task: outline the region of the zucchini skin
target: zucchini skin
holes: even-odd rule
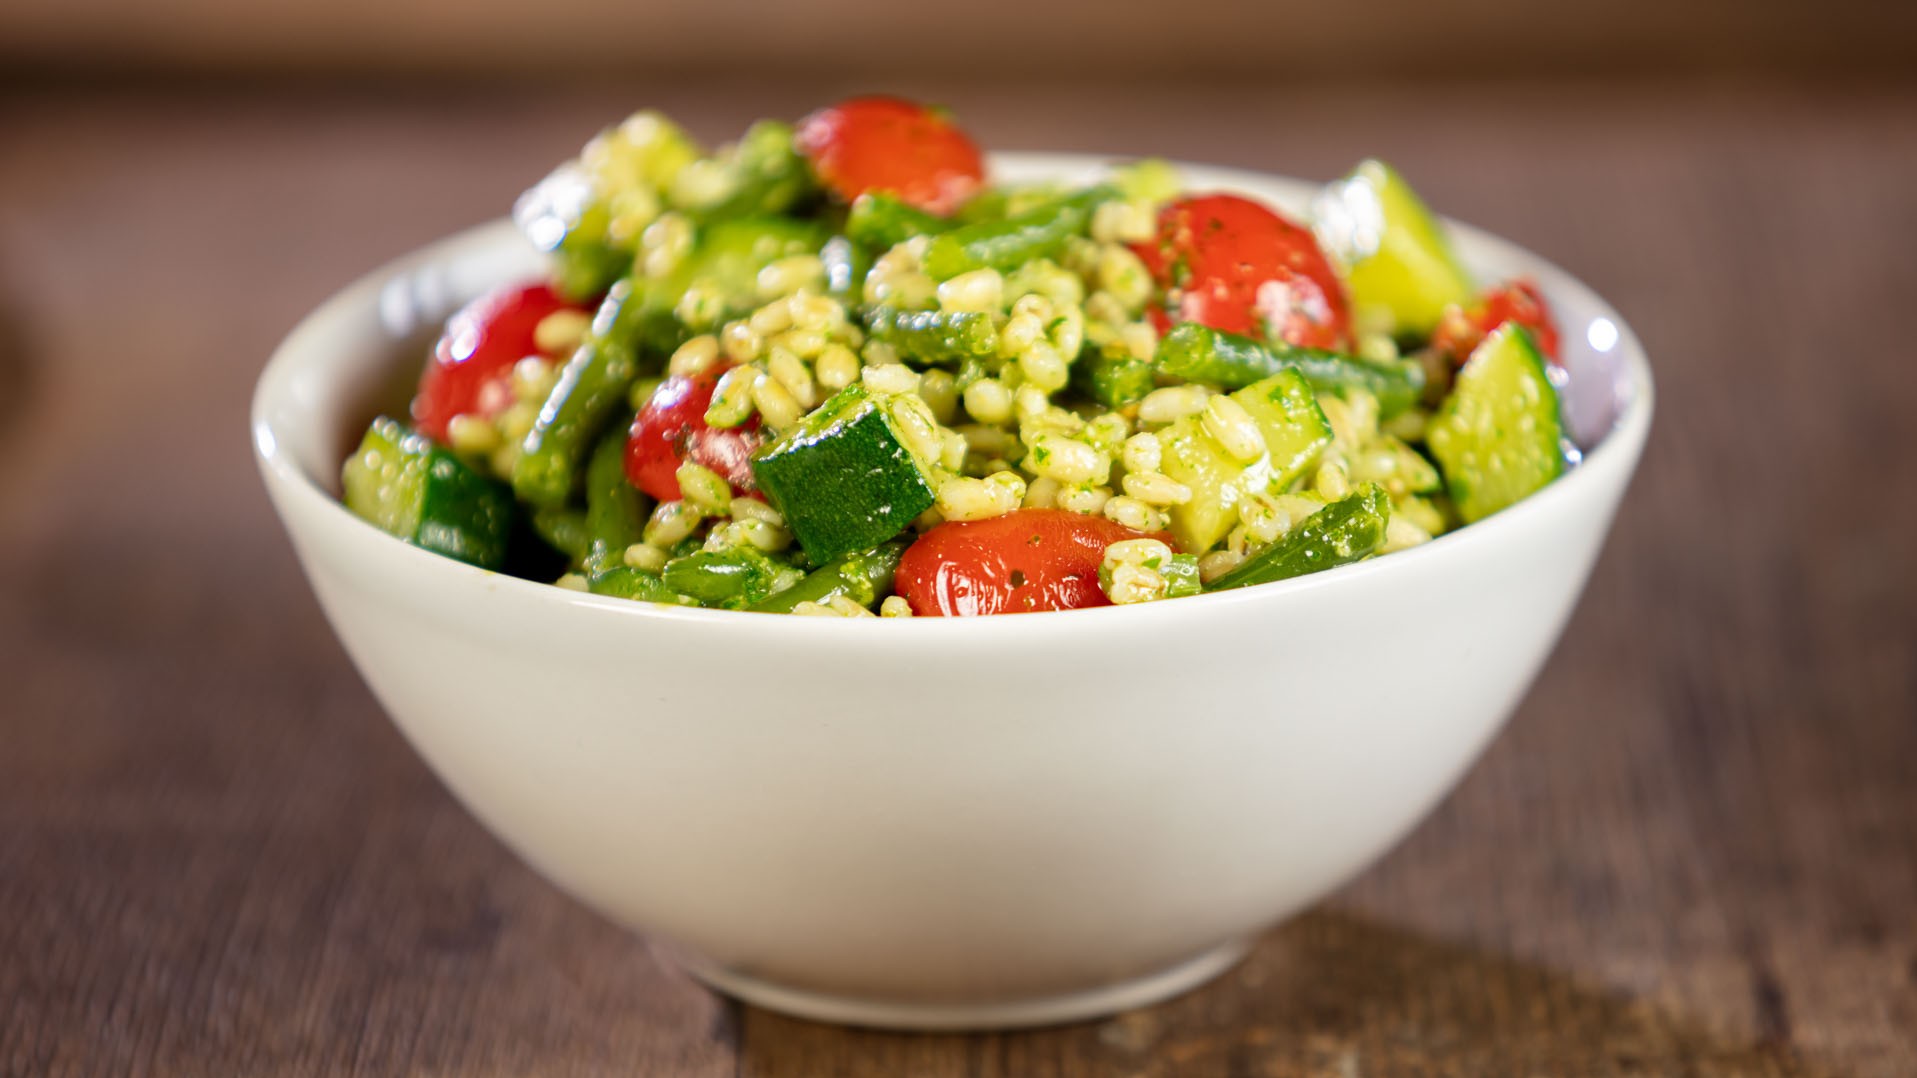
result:
[[[1389,498],[1378,484],[1367,484],[1363,489],[1318,511],[1269,546],[1205,587],[1209,593],[1292,578],[1359,561],[1376,551],[1383,544],[1391,510]]]
[[[1381,417],[1390,418],[1417,404],[1424,388],[1424,372],[1416,362],[1374,363],[1334,353],[1281,343],[1264,342],[1187,321],[1171,328],[1160,342],[1155,359],[1160,372],[1179,378],[1237,390],[1286,369],[1295,369],[1319,392],[1340,392],[1362,388],[1378,399]]]

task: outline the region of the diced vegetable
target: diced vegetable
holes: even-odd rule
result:
[[[1363,389],[1378,400],[1381,417],[1391,418],[1416,404],[1424,386],[1424,372],[1415,362],[1404,360],[1379,364],[1319,350],[1262,342],[1190,322],[1175,326],[1161,339],[1156,356],[1159,372],[1173,377],[1232,389],[1251,384],[1281,370],[1295,369],[1319,392],[1342,393],[1352,389]]]
[[[1447,306],[1469,304],[1475,290],[1469,275],[1455,255],[1443,226],[1398,172],[1379,160],[1366,160],[1342,180],[1327,185],[1313,204],[1315,226],[1323,246],[1347,266],[1347,281],[1353,306],[1360,310],[1371,308],[1389,312],[1398,336],[1428,336]]]
[[[751,606],[752,610],[771,613],[789,613],[801,602],[827,603],[836,597],[843,596],[863,607],[873,607],[892,590],[895,573],[906,544],[901,541],[893,541],[869,550],[844,554],[834,559],[789,587],[775,593]]]
[[[1070,238],[1085,233],[1097,206],[1118,196],[1115,187],[1097,186],[1066,196],[1008,219],[969,224],[935,237],[927,247],[923,260],[924,271],[935,279],[945,280],[976,269],[993,268],[1005,273],[1038,258],[1048,258],[1058,253]]]
[[[346,508],[385,531],[416,546],[487,569],[497,569],[504,563],[514,515],[511,497],[499,485],[478,474],[451,453],[387,416],[375,419],[353,456],[348,459],[341,474]]]
[[[869,311],[866,318],[867,329],[873,338],[892,344],[906,360],[926,365],[957,364],[967,359],[982,359],[996,354],[999,340],[998,331],[991,315],[984,312],[953,312],[930,310],[902,310],[881,305]]]
[[[1341,500],[1324,507],[1277,540],[1207,586],[1206,591],[1219,591],[1291,578],[1354,562],[1371,555],[1382,545],[1391,510],[1388,496],[1374,483]]]
[[[1508,323],[1485,338],[1458,374],[1453,390],[1429,426],[1427,436],[1461,518],[1468,523],[1482,519],[1538,491],[1562,473],[1565,467],[1564,438],[1558,395],[1530,333],[1518,324]]]
[[[785,516],[787,525],[813,563],[821,565],[847,553],[873,548],[893,537],[935,502],[935,489],[931,464],[916,454],[896,417],[893,398],[869,392],[863,383],[855,382],[833,396],[802,422],[753,456],[752,470],[759,486]]]

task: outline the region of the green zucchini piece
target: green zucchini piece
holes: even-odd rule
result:
[[[1060,251],[1071,237],[1084,234],[1098,205],[1118,197],[1116,188],[1102,185],[1067,195],[1006,219],[968,224],[937,236],[928,244],[922,263],[925,272],[936,280],[946,280],[972,270],[990,267],[1006,273],[1033,260],[1052,256]]]
[[[747,608],[755,611],[773,613],[789,613],[801,602],[824,603],[841,594],[870,609],[892,590],[895,573],[906,544],[901,541],[893,541],[869,550],[841,555],[790,586]]]
[[[1185,416],[1157,433],[1162,447],[1161,472],[1187,486],[1193,495],[1186,503],[1169,508],[1170,530],[1180,549],[1192,552],[1207,551],[1230,532],[1238,520],[1238,503],[1249,494],[1270,488],[1272,471],[1267,457],[1246,465],[1236,460],[1204,429],[1198,416]]]
[[[998,346],[998,329],[991,314],[977,311],[953,312],[930,310],[901,310],[887,305],[871,308],[865,319],[866,328],[873,338],[894,345],[902,358],[924,365],[958,365],[969,359],[986,359],[996,354]]]
[[[1558,394],[1546,371],[1545,362],[1528,330],[1509,322],[1483,339],[1459,372],[1452,391],[1427,427],[1426,439],[1442,471],[1451,497],[1465,523],[1480,520],[1529,496],[1560,476],[1565,469],[1564,436]]]
[[[1352,389],[1364,389],[1378,399],[1381,418],[1394,417],[1418,403],[1424,384],[1424,370],[1413,360],[1379,363],[1279,342],[1263,342],[1187,321],[1171,328],[1160,341],[1155,357],[1160,372],[1183,380],[1237,389],[1286,369],[1296,369],[1317,391],[1341,394]]]
[[[1163,451],[1161,471],[1191,489],[1192,499],[1169,510],[1170,530],[1182,550],[1206,551],[1228,534],[1238,520],[1238,503],[1250,493],[1281,492],[1316,467],[1333,433],[1305,378],[1287,369],[1231,395],[1255,419],[1267,449],[1265,455],[1247,465],[1234,458],[1205,430],[1199,416],[1186,416],[1158,433]]]
[[[343,501],[350,511],[412,545],[487,569],[497,569],[504,563],[514,515],[512,499],[500,485],[478,473],[450,452],[384,415],[374,420],[356,451],[342,468]]]
[[[754,454],[751,466],[758,486],[784,514],[790,530],[814,564],[822,565],[851,552],[870,549],[894,537],[935,502],[932,466],[911,453],[891,413],[889,397],[872,395],[861,382],[843,388],[800,423]]]
[[[1366,159],[1345,178],[1325,186],[1313,204],[1314,227],[1322,245],[1346,267],[1348,285],[1354,309],[1379,308],[1391,312],[1394,333],[1402,337],[1427,337],[1448,305],[1469,303],[1475,291],[1472,279],[1454,253],[1444,227],[1405,180],[1385,162]]]
[[[1277,540],[1207,586],[1205,590],[1214,592],[1291,578],[1354,562],[1373,554],[1383,543],[1391,509],[1389,499],[1381,487],[1370,483],[1357,492],[1314,513]]]
[[[1333,431],[1305,377],[1295,370],[1284,370],[1232,394],[1258,424],[1266,445],[1271,475],[1268,488],[1283,491],[1316,467],[1325,449],[1333,441]]]

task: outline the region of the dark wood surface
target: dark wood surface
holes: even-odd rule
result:
[[[843,1032],[720,1002],[520,866],[449,798],[383,717],[322,622],[253,474],[243,416],[263,357],[301,313],[354,275],[429,238],[501,212],[518,188],[624,107],[656,102],[717,137],[758,113],[793,111],[840,86],[680,84],[550,90],[9,89],[0,103],[0,747],[0,1075],[1513,1075],[1909,1076],[1917,1073],[1917,367],[1910,331],[1917,267],[1917,93],[1708,86],[1434,88],[931,86],[995,146],[1148,152],[1325,177],[1368,151],[1394,158],[1441,207],[1541,250],[1610,296],[1647,342],[1661,384],[1658,429],[1588,593],[1556,654],[1508,729],[1451,799],[1379,867],[1270,937],[1244,966],[1183,1000],[1107,1022],[1011,1036],[919,1037]]]

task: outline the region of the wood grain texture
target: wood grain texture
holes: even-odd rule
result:
[[[677,1076],[1704,1075],[1889,1078],[1917,1073],[1917,453],[1908,306],[1917,289],[1917,96],[1652,87],[1342,89],[926,84],[996,146],[1146,152],[1322,177],[1373,151],[1395,159],[1440,207],[1541,250],[1613,299],[1648,344],[1661,385],[1659,425],[1591,587],[1554,658],[1506,732],[1451,800],[1381,866],[1269,939],[1240,970],[1180,1001],[1104,1023],[1002,1037],[904,1037],[834,1030],[720,1002],[520,866],[449,798],[385,720],[328,632],[252,473],[243,418],[252,380],[269,348],[300,314],[354,274],[430,238],[501,212],[518,188],[627,106],[658,103],[710,137],[837,92],[836,84],[745,83],[450,94],[425,90],[48,92],[14,85],[0,116],[0,686],[0,1075],[656,1075]]]

